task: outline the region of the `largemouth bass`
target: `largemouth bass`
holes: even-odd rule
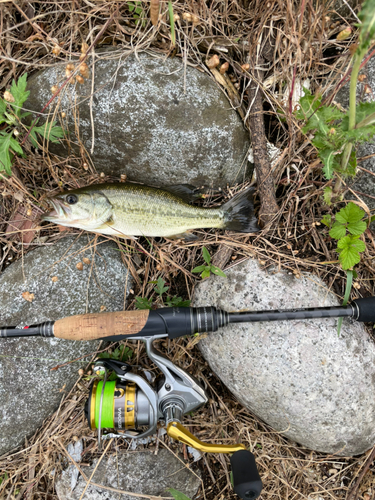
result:
[[[203,208],[189,204],[187,200],[193,198],[197,190],[193,187],[188,185],[171,186],[164,189],[145,186],[133,183],[120,183],[93,185],[65,192],[53,197],[49,201],[53,207],[52,211],[44,216],[43,219],[65,226],[74,227],[106,235],[113,235],[122,238],[133,238],[137,236],[162,237],[174,238],[179,237],[188,237],[188,232],[194,229],[203,228],[227,229],[239,232],[251,233],[259,230],[254,214],[253,199],[253,188],[249,188],[235,196],[221,207],[215,208]]]

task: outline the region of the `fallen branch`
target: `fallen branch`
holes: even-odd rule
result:
[[[263,70],[260,69],[263,63],[263,57],[257,57],[256,63],[251,65],[254,69],[253,73],[254,77],[251,81],[247,91],[249,102],[248,121],[247,121],[250,131],[254,162],[256,173],[258,188],[261,204],[259,216],[260,222],[265,226],[269,224],[275,217],[279,210],[276,200],[274,180],[272,175],[270,162],[267,151],[267,142],[265,134],[263,111],[263,93],[261,89],[261,83],[263,79]]]

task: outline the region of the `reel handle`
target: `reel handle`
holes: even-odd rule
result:
[[[260,494],[263,486],[256,465],[254,456],[249,450],[241,450],[234,453],[230,458],[232,468],[233,480],[233,487],[236,494],[241,498],[245,500],[255,500]]]

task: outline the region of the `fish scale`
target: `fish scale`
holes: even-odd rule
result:
[[[119,193],[105,193],[114,210],[114,224],[110,226],[114,230],[113,234],[120,232],[124,234],[138,236],[171,236],[183,233],[192,229],[208,227],[213,228],[220,228],[224,226],[224,212],[220,209],[207,209],[191,206],[181,200],[177,197],[165,191],[159,192],[152,190],[144,192],[136,189],[127,191],[126,199]]]

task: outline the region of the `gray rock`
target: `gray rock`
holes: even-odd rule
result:
[[[159,496],[171,496],[167,493],[166,488],[173,488],[192,498],[197,492],[201,482],[198,474],[185,467],[183,463],[169,451],[162,449],[156,455],[151,451],[121,453],[116,456],[105,457],[99,465],[92,479],[94,483],[134,493]],[[86,481],[80,476],[78,483],[74,490],[71,490],[69,473],[63,473],[56,483],[56,492],[59,500],[79,500],[86,485]],[[94,500],[134,500],[134,496],[113,492],[90,485],[86,491],[85,497]],[[96,460],[90,467],[84,468],[85,474],[90,477],[96,465]]]
[[[337,319],[313,320],[234,324],[210,335],[198,344],[209,365],[241,403],[283,435],[304,446],[317,451],[347,456],[361,454],[375,445],[375,345],[362,324],[349,320],[344,320],[339,338],[337,334]],[[256,261],[250,260],[226,271],[228,278],[214,277],[200,283],[196,290],[194,306],[212,305],[228,310],[252,310],[285,309],[339,305],[336,297],[328,291],[323,282],[309,273],[298,279],[287,273],[268,274],[260,268]]]
[[[4,326],[34,324],[48,320],[55,320],[72,315],[85,313],[87,303],[87,312],[98,312],[103,305],[107,311],[123,310],[125,289],[132,284],[126,269],[122,264],[120,253],[113,243],[98,244],[94,254],[86,235],[77,240],[73,237],[67,237],[52,245],[36,249],[26,255],[24,259],[10,265],[0,276],[0,324]],[[95,351],[98,342],[74,342],[52,338],[30,337],[21,339],[0,339],[0,419],[1,423],[0,444],[0,455],[21,444],[25,438],[33,434],[46,418],[55,411],[62,397],[72,386],[78,377],[77,370],[91,358],[71,363],[54,371],[50,370],[55,366],[75,359]],[[82,261],[83,257],[88,257],[94,266],[84,264],[83,272],[76,269],[76,264]],[[21,294],[25,292],[33,293],[35,297],[32,302],[26,301]],[[56,282],[51,279],[56,276]]]
[[[94,149],[91,157],[97,171],[116,176],[126,174],[129,180],[159,186],[190,182],[196,185],[205,184],[214,187],[223,187],[243,180],[247,167],[246,153],[249,147],[249,136],[244,128],[241,120],[221,90],[209,76],[189,66],[185,67],[180,59],[155,57],[144,53],[127,57],[123,54],[99,51],[100,59],[95,62],[94,92],[92,106],[92,113],[95,132]],[[70,141],[76,143],[74,115],[78,115],[74,102],[79,102],[79,125],[80,137],[87,151],[92,151],[92,128],[90,114],[91,77],[83,84],[75,87],[68,85],[61,101],[60,111],[66,111],[71,134]],[[51,86],[63,81],[65,74],[65,66],[56,66],[33,75],[29,81],[30,96],[25,107],[39,112],[51,97]],[[50,150],[66,157],[68,149],[50,144]],[[75,149],[79,155],[79,147]]]
[[[335,0],[333,4],[329,4],[329,7],[333,7],[333,11],[330,11],[329,14],[332,20],[336,21],[339,20],[344,24],[345,21],[358,21],[356,16],[360,10],[361,2],[360,0]]]

